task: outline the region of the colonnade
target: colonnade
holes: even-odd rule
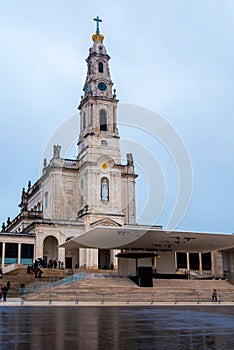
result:
[[[30,264],[34,261],[35,253],[35,243],[34,239],[32,239],[26,238],[25,240],[21,238],[22,239],[7,239],[10,237],[2,237],[2,239],[0,239],[0,259],[1,267],[14,263],[21,264]]]

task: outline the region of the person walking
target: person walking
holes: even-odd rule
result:
[[[213,289],[212,295],[212,299],[213,301],[217,301],[217,293],[216,289]]]
[[[7,286],[5,286],[2,288],[3,302],[7,301],[6,300],[6,298],[8,291]]]

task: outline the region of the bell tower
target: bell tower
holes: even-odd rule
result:
[[[87,73],[80,104],[78,108],[80,111],[80,133],[78,143],[79,179],[81,197],[78,215],[78,218],[84,220],[88,226],[103,220],[108,223],[113,222],[117,225],[122,225],[128,223],[135,223],[135,179],[137,175],[135,175],[132,155],[128,155],[127,165],[122,165],[121,160],[119,142],[119,135],[117,125],[117,104],[116,91],[113,87],[109,67],[109,62],[110,58],[103,43],[104,35],[100,33],[99,24],[102,20],[98,17],[93,20],[96,21],[96,32],[92,35],[93,45],[89,50],[89,54],[86,60],[87,64]]]
[[[98,16],[94,19],[97,23],[96,33],[92,35],[93,44],[89,51],[89,55],[86,60],[87,64],[87,75],[83,89],[84,93],[79,106],[80,114],[80,133],[78,145],[78,157],[81,161],[85,156],[85,160],[96,160],[102,150],[103,150],[113,157],[115,162],[120,163],[119,141],[119,137],[116,120],[116,113],[118,100],[116,98],[116,93],[115,88],[113,91],[113,83],[110,75],[109,64],[110,56],[107,54],[105,46],[103,44],[104,37],[99,30],[99,23],[101,21]]]

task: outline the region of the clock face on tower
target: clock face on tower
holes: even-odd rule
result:
[[[101,91],[105,91],[107,87],[105,83],[104,82],[100,82],[98,85],[98,87]]]

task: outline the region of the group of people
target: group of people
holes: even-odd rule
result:
[[[39,258],[35,260],[33,265],[34,269],[36,267],[51,268],[55,268],[64,269],[64,265],[63,261],[58,261],[55,259],[49,259],[49,261],[48,261],[45,259]]]
[[[40,268],[42,267],[45,268],[58,268],[62,270],[64,270],[64,265],[63,261],[58,261],[58,262],[54,259],[55,260],[50,259],[47,264],[47,261],[40,258],[39,258],[34,261],[33,265],[28,265],[27,268],[27,273],[30,274],[30,273],[36,277],[40,278],[43,272]]]
[[[39,265],[35,266],[35,264],[31,265],[33,266],[28,265],[27,268],[27,274],[31,274],[35,276],[35,278],[40,278],[43,272],[38,266]]]
[[[2,286],[0,283],[0,300],[4,299],[3,300],[4,303],[6,300],[7,294],[11,286],[11,284],[9,280],[5,286]]]
[[[52,268],[57,268],[62,270],[64,269],[64,265],[63,261],[58,261],[57,263],[57,260],[53,259],[55,260],[50,259],[46,265],[45,267]]]

